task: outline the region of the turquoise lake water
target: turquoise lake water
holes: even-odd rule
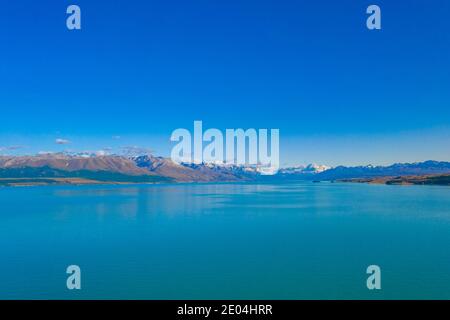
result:
[[[0,188],[0,299],[230,299],[450,299],[450,188],[434,186],[397,186],[333,183],[292,183],[288,184],[201,184],[118,186],[65,186]],[[79,265],[82,273],[82,289],[70,291],[66,288],[66,267],[73,264]],[[381,290],[369,291],[366,286],[366,267],[372,264],[381,266]]]

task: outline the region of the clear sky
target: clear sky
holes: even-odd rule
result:
[[[0,8],[0,154],[30,154],[42,151],[116,150],[127,145],[149,148],[162,155],[170,154],[170,133],[177,128],[193,129],[193,120],[202,120],[205,128],[280,128],[281,166],[313,162],[331,165],[380,164],[431,159],[450,161],[450,2],[445,0],[417,1],[377,1],[189,0],[141,0],[101,1],[85,0],[4,1]],[[82,30],[70,31],[66,28],[66,7],[71,4],[80,5],[82,12]],[[382,30],[369,31],[366,27],[366,7],[371,4],[380,5],[382,12]]]

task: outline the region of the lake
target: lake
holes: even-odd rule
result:
[[[235,183],[231,184],[166,184],[156,185],[9,187],[0,188],[0,299],[333,299],[450,299],[450,188],[435,186],[396,186],[341,183],[303,183],[269,184]],[[66,267],[73,264],[81,267],[82,290],[67,290],[66,285]],[[366,286],[366,267],[373,264],[381,267],[381,290],[368,290]]]

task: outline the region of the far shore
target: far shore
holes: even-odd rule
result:
[[[93,180],[81,178],[46,178],[0,178],[0,186],[9,187],[23,187],[38,186],[61,185],[119,185],[138,184],[142,184],[142,182],[136,183],[137,182],[115,181],[103,181]],[[144,183],[147,184],[156,184],[157,182]]]
[[[61,185],[123,185],[146,184],[155,184],[168,183],[168,181],[122,181],[89,179],[80,177],[34,177],[21,177],[19,178],[0,178],[0,187],[23,187],[38,186]],[[353,178],[330,180],[321,180],[324,181],[350,183],[382,184],[389,185],[433,185],[450,186],[450,174],[443,175],[406,176],[362,177],[364,178]],[[239,182],[241,181],[203,181],[203,183]],[[172,181],[172,183],[197,183],[194,181],[179,181],[181,182]],[[297,180],[300,181],[310,181],[315,183],[322,182],[319,180]],[[264,183],[264,180],[255,180],[254,182]],[[246,182],[252,182],[247,180],[246,180]]]
[[[359,178],[339,179],[338,182],[366,183],[373,184],[399,185],[437,185],[450,186],[450,173],[445,175],[435,175],[413,176],[391,176],[381,177]]]

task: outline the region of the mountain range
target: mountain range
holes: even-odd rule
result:
[[[338,179],[361,178],[381,177],[388,176],[408,176],[413,175],[417,176],[426,175],[434,175],[450,173],[450,162],[436,161],[429,160],[424,162],[408,163],[398,163],[387,166],[374,166],[370,165],[366,166],[360,166],[350,167],[340,166],[326,170],[318,174],[316,178],[323,180],[334,180]]]
[[[60,183],[139,183],[174,182],[222,182],[245,181],[302,180],[312,180],[317,181],[328,180],[372,179],[378,177],[418,176],[450,174],[450,162],[430,161],[414,163],[399,163],[388,166],[358,166],[352,167],[340,166],[333,168],[322,165],[311,164],[306,166],[300,166],[280,169],[275,176],[264,176],[260,174],[255,166],[242,166],[211,164],[174,163],[171,159],[149,155],[130,156],[108,155],[83,155],[60,153],[52,154],[40,154],[32,156],[0,156],[0,185],[18,185]],[[415,179],[410,181],[420,181]]]

